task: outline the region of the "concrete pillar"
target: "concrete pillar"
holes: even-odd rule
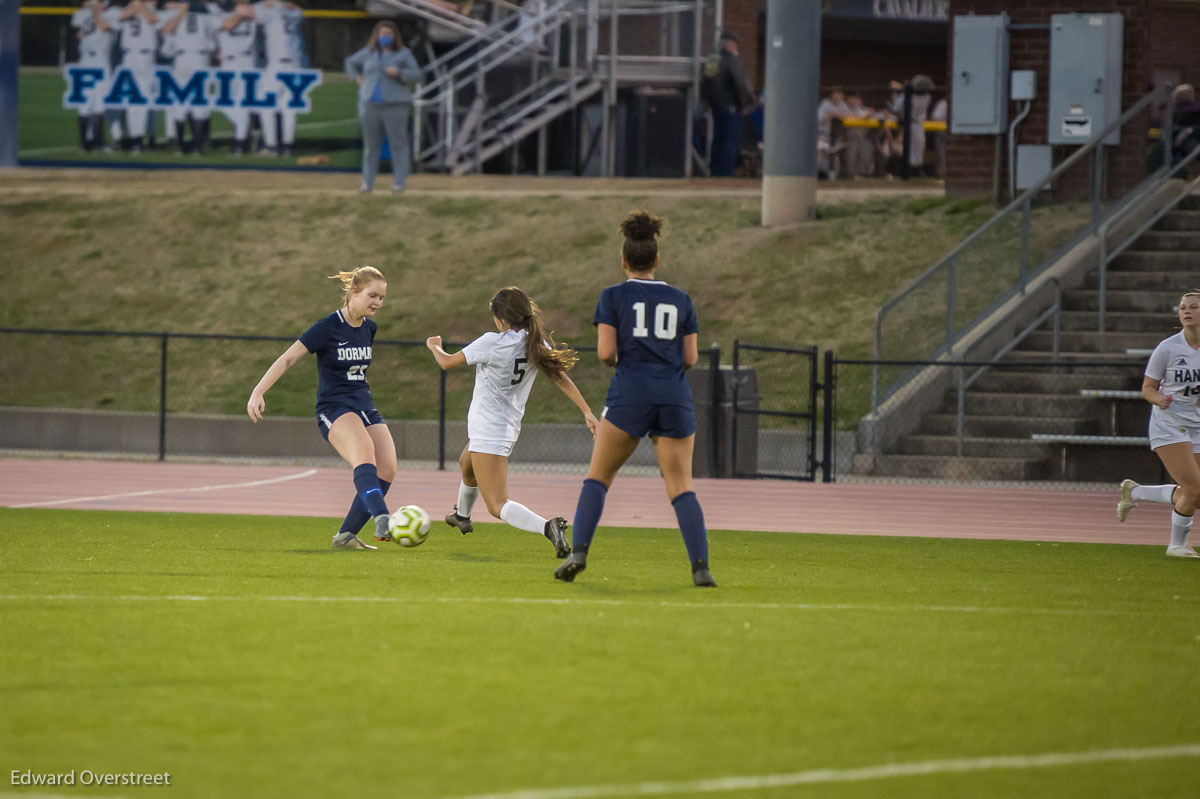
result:
[[[819,101],[819,85],[821,0],[768,0],[767,13],[764,136],[765,141],[762,216],[763,226],[784,225],[812,219],[815,215],[817,171],[817,128],[816,111]]]

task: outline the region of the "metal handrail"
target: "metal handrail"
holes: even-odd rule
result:
[[[1054,302],[1004,346],[993,355],[991,363],[995,363],[1012,351],[1032,333],[1039,328],[1049,319],[1053,319],[1052,338],[1052,359],[1058,361],[1060,350],[1061,312],[1062,302],[1062,284],[1060,278],[1051,276],[1044,285],[1054,285]],[[956,454],[962,457],[964,448],[965,410],[965,392],[987,371],[991,368],[991,364],[980,366],[968,377],[964,379],[962,367],[958,368],[958,384],[956,426],[957,448]],[[988,332],[993,332],[1001,325],[1006,323],[1011,314],[997,321]]]
[[[419,87],[413,98],[414,104],[437,104],[448,93],[452,93],[457,87],[458,79],[504,48],[508,50],[502,57],[481,67],[485,71],[506,59],[531,48],[528,44],[518,44],[514,41],[527,35],[527,27],[547,25],[545,33],[557,32],[574,9],[564,14],[569,6],[578,6],[583,0],[561,0],[549,6],[540,14],[530,18],[526,25],[507,30],[489,44],[479,49],[470,56],[456,63],[436,79]],[[500,27],[508,27],[513,17],[508,17]],[[453,51],[442,58],[449,58]],[[476,46],[477,41],[470,44]]]
[[[1200,176],[1190,182],[1185,182],[1183,190],[1146,221],[1129,234],[1114,248],[1109,251],[1107,238],[1111,228],[1126,217],[1116,213],[1103,222],[1098,230],[1099,248],[1098,318],[1098,332],[1104,332],[1106,324],[1106,313],[1107,273],[1108,265],[1126,250],[1163,217],[1177,206],[1186,197],[1196,192],[1200,185]],[[1171,164],[1170,154],[1171,144],[1168,140],[1165,144],[1168,152],[1166,162],[1154,175],[1162,175],[1148,187],[1156,191],[1166,183],[1177,170],[1184,169],[1200,157],[1200,144],[1178,162]],[[1122,213],[1130,210],[1132,204],[1122,209]]]
[[[954,342],[968,332],[970,328],[954,333],[954,297],[956,261],[961,254],[1018,209],[1022,209],[1021,236],[1021,263],[1020,282],[1013,287],[1024,291],[1030,279],[1048,265],[1047,258],[1032,274],[1027,270],[1028,248],[1028,234],[1032,201],[1041,189],[1066,172],[1093,151],[1099,152],[1105,138],[1131,120],[1154,101],[1164,95],[1169,99],[1167,88],[1165,84],[1148,93],[1045,176],[1006,206],[898,293],[877,309],[873,352],[875,360],[881,360],[882,330],[883,320],[889,311],[914,293],[933,277],[945,272],[947,277],[946,342],[934,352],[952,351]],[[1094,179],[1091,199],[1092,211],[1089,231],[1096,229],[1101,221],[1098,207],[1100,200],[1100,181]],[[874,411],[879,405],[879,368],[873,369],[871,406]]]

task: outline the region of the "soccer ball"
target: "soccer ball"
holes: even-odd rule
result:
[[[388,524],[388,529],[397,544],[404,547],[415,547],[424,542],[428,536],[431,526],[430,518],[426,511],[415,505],[406,505],[393,512],[390,517]]]

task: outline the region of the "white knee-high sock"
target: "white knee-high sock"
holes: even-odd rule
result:
[[[465,482],[460,482],[456,507],[455,511],[458,516],[465,517],[470,517],[474,505],[479,495],[479,488],[466,485]]]
[[[500,517],[505,522],[520,529],[539,534],[544,534],[547,520],[519,503],[509,500],[502,506]]]
[[[1131,492],[1131,497],[1136,501],[1147,501],[1165,504],[1173,504],[1171,497],[1176,487],[1173,483],[1166,485],[1152,485],[1154,486],[1143,485],[1135,486]]]
[[[1181,546],[1186,544],[1186,539],[1192,525],[1193,519],[1191,516],[1184,516],[1173,510],[1171,516],[1171,546]]]

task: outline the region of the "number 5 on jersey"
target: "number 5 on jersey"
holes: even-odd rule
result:
[[[666,303],[655,304],[654,311],[654,334],[656,338],[667,340],[674,339],[676,335],[678,315],[678,309],[675,305]],[[648,337],[650,332],[646,325],[646,302],[635,302],[632,307],[635,314],[635,324],[632,333],[635,338],[643,338]]]

